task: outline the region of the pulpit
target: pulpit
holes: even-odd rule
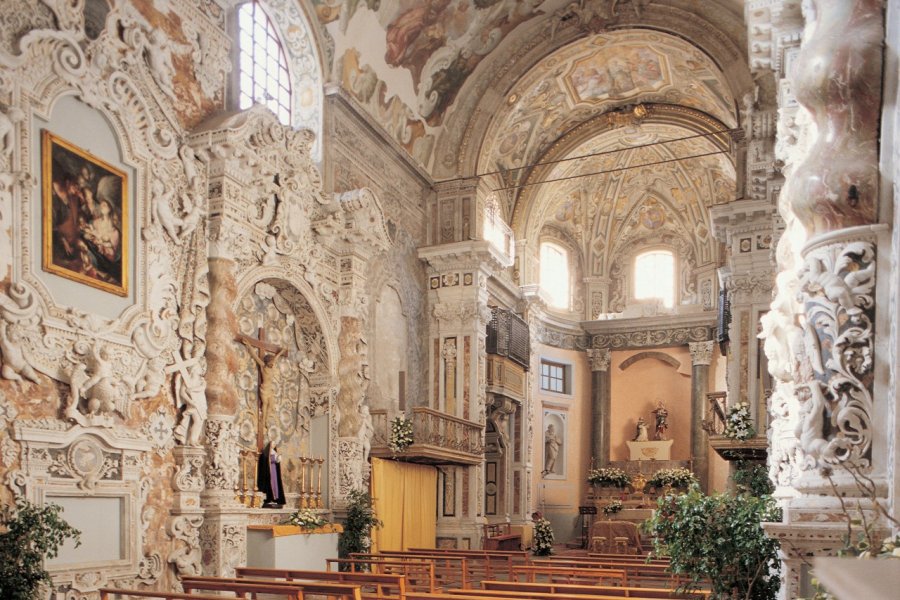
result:
[[[270,568],[304,570],[327,570],[326,559],[336,557],[339,534],[344,530],[340,524],[328,524],[312,530],[290,525],[249,525],[247,533],[247,567]]]

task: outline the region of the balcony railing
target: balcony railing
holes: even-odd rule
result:
[[[374,432],[373,437],[371,455],[382,458],[388,457],[407,461],[434,464],[477,464],[482,461],[484,450],[482,425],[443,413],[427,407],[413,407],[412,412],[413,434],[413,443],[401,453],[393,453],[388,446],[390,438],[390,418],[386,410],[372,410]]]
[[[741,460],[765,460],[767,453],[767,440],[765,436],[765,430],[758,432],[756,436],[746,440],[727,439],[724,435],[727,411],[727,392],[713,392],[706,395],[709,405],[708,416],[702,424],[703,428],[709,435],[710,446],[721,456],[726,460],[732,461]]]

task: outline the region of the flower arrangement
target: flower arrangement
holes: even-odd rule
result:
[[[623,488],[631,483],[631,478],[622,469],[606,467],[607,468],[597,468],[590,471],[587,480],[594,485],[608,485]]]
[[[534,520],[534,538],[533,551],[535,555],[542,556],[546,556],[552,554],[552,548],[554,539],[554,535],[549,521],[541,516]]]
[[[754,437],[756,433],[751,416],[749,403],[743,402],[729,408],[725,421],[724,436],[730,439],[743,441]]]
[[[327,523],[327,520],[313,510],[308,508],[302,508],[304,509],[299,509],[290,515],[288,522],[291,525],[298,526],[304,529],[315,529]]]
[[[668,485],[675,488],[685,488],[692,484],[697,482],[695,475],[689,470],[682,467],[668,469],[659,469],[647,482],[651,487],[660,488]]]
[[[623,503],[619,500],[613,500],[602,508],[602,512],[606,515],[610,515],[615,514],[619,512],[624,508]]]
[[[395,453],[402,453],[414,442],[413,433],[413,423],[400,415],[391,421],[391,430],[389,444],[390,450]]]

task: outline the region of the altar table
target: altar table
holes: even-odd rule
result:
[[[642,547],[639,533],[635,524],[627,521],[596,521],[593,525],[591,535],[591,552],[597,552],[623,554],[642,554]]]
[[[290,525],[249,525],[247,533],[247,567],[306,570],[326,570],[326,559],[337,557],[338,536],[343,530],[340,524],[330,524],[312,530]]]

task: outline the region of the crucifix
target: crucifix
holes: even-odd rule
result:
[[[275,391],[274,387],[275,367],[277,361],[287,350],[264,340],[264,329],[259,328],[257,339],[241,334],[237,336],[236,340],[244,344],[258,366],[258,383],[257,450],[261,452],[264,446],[264,433],[271,407],[274,401]]]

